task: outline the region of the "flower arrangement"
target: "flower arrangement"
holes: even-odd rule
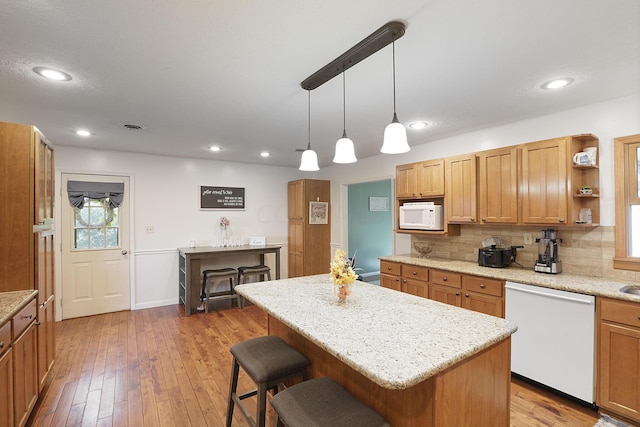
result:
[[[219,224],[222,229],[226,229],[230,224],[230,220],[225,216],[221,216],[219,220]]]
[[[330,265],[330,273],[333,280],[334,284],[338,291],[338,296],[340,300],[344,301],[351,292],[350,285],[357,279],[357,275],[352,267],[351,262],[343,249],[337,249]]]

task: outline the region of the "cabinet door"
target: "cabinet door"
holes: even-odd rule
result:
[[[380,282],[381,286],[387,288],[392,289],[398,291],[402,291],[402,286],[401,281],[399,276],[390,275],[386,274],[380,274]]]
[[[406,293],[425,298],[428,298],[429,295],[428,290],[428,283],[418,280],[403,278],[402,281],[401,290]]]
[[[429,287],[429,298],[436,301],[455,306],[460,307],[461,305],[462,298],[460,289],[435,284],[431,283]]]
[[[442,197],[445,193],[445,181],[444,160],[440,158],[439,160],[427,161],[417,164],[417,190],[418,196],[422,198],[435,197]]]
[[[517,148],[514,147],[479,153],[479,209],[481,221],[485,223],[504,223],[515,224],[518,220],[518,169]]]
[[[497,317],[504,318],[504,301],[502,298],[484,294],[469,291],[465,291],[463,300],[462,301],[462,307],[468,309]]]
[[[288,220],[303,220],[305,211],[304,194],[304,186],[303,181],[294,181],[288,183]]]
[[[597,392],[597,403],[599,407],[605,408],[640,422],[640,329],[605,322],[601,322],[600,326],[598,368],[599,385]]]
[[[37,340],[35,323],[32,323],[19,338],[14,343],[12,347],[13,353],[13,373],[14,385],[13,389],[14,401],[14,410],[16,426],[23,427],[26,423],[30,413],[36,402],[38,395],[37,366]]]
[[[10,348],[0,358],[0,396],[3,396],[0,399],[0,427],[14,427],[13,389],[13,374],[12,349]],[[10,343],[6,343],[7,346]]]
[[[53,150],[44,140],[44,139],[38,132],[34,132],[34,146],[36,155],[35,160],[35,166],[36,176],[34,182],[35,223],[38,224],[49,222],[53,219],[54,207],[54,197],[53,193],[54,189],[54,169],[53,160],[54,162]]]
[[[417,189],[416,187],[417,183],[416,164],[411,164],[407,165],[402,165],[396,166],[396,198],[417,198]]]
[[[54,299],[53,296],[43,304],[38,307],[38,323],[37,327],[38,349],[38,390],[42,391],[45,382],[48,374],[53,364],[55,357],[55,332]]]
[[[567,150],[565,137],[555,139],[526,144],[522,147],[522,195],[523,223],[530,224],[565,224],[567,220]]]
[[[445,159],[446,175],[445,180],[446,184],[445,205],[445,209],[447,213],[447,221],[451,223],[475,223],[477,216],[477,199],[476,156],[474,154],[449,158]]]

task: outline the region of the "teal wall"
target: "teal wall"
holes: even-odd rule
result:
[[[379,256],[387,256],[392,255],[392,211],[394,204],[391,197],[392,181],[387,180],[348,185],[348,239],[349,257],[357,250],[356,261],[356,267],[363,268],[365,272],[379,272]],[[373,197],[388,197],[389,211],[369,211],[369,198]]]

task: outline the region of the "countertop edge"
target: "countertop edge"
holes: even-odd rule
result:
[[[18,291],[14,291],[0,292],[0,325],[4,324],[8,321],[18,312],[22,309],[38,294],[38,290],[22,290]]]

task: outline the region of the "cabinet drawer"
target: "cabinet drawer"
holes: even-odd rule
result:
[[[429,281],[429,269],[426,267],[417,266],[406,264],[402,264],[401,268],[402,276],[408,278],[412,278],[425,281]]]
[[[431,276],[431,283],[439,284],[443,285],[457,288],[461,288],[461,275],[445,271],[435,270],[431,270],[430,274]]]
[[[499,280],[489,279],[476,276],[464,276],[463,279],[464,286],[466,290],[501,297],[503,293],[504,282]]]
[[[401,264],[392,262],[385,261],[381,261],[380,264],[380,272],[383,273],[400,276],[401,274]]]
[[[600,306],[600,320],[607,320],[624,324],[635,327],[640,327],[640,304],[636,303],[613,300],[602,299]]]
[[[13,336],[17,338],[36,318],[37,312],[37,306],[36,301],[34,298],[30,303],[14,316],[13,321],[13,328],[14,332]]]
[[[10,345],[12,340],[11,331],[11,321],[7,321],[0,329],[0,354],[1,354],[8,349]]]

